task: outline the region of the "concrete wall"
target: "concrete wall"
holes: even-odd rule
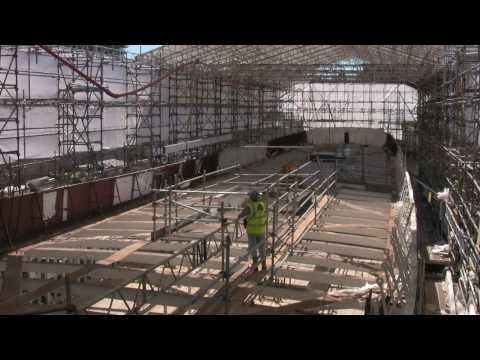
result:
[[[231,147],[233,148],[228,148],[220,152],[219,157],[219,167],[224,168],[238,164],[245,166],[249,165],[256,162],[266,159],[266,148],[253,148]],[[285,131],[281,131],[268,133],[264,133],[262,137],[263,142],[258,145],[266,145],[269,140],[287,135],[298,132],[294,129],[286,129]]]
[[[340,153],[344,142],[344,136],[345,132],[349,132],[350,157],[341,164],[346,170],[347,175],[350,177],[360,179],[361,152],[359,148],[360,145],[368,145],[363,151],[365,162],[364,176],[365,182],[371,184],[392,185],[394,190],[399,193],[403,184],[404,174],[406,169],[403,163],[403,153],[398,145],[396,156],[386,154],[382,148],[387,139],[387,134],[381,129],[355,128],[334,128],[330,129],[322,128],[318,128],[307,131],[307,135],[308,143],[316,145],[320,147],[325,146]],[[393,172],[393,184],[391,177],[391,172]]]
[[[287,106],[296,108],[297,116],[304,116],[307,124],[311,127],[331,127],[335,124],[346,127],[357,127],[389,129],[395,138],[402,139],[403,134],[399,123],[417,121],[416,107],[418,100],[418,94],[416,90],[403,84],[376,84],[370,83],[356,84],[346,83],[300,84],[295,85],[296,93],[287,95],[293,98],[293,103],[285,104]]]
[[[383,129],[354,128],[342,127],[337,127],[333,128],[318,128],[312,129],[307,132],[307,136],[308,142],[315,145],[336,144],[344,144],[344,134],[348,131],[350,144],[362,145],[383,146],[386,141],[386,134]]]

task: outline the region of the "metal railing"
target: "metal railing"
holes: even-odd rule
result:
[[[264,288],[273,284],[276,272],[281,268],[292,254],[296,251],[295,248],[302,239],[304,234],[316,223],[318,218],[324,214],[336,196],[337,172],[333,171],[330,175],[318,184],[320,179],[316,180],[300,193],[307,191],[309,193],[302,203],[292,202],[292,206],[291,217],[288,222],[289,226],[283,233],[276,238],[276,242],[280,244],[276,250],[275,242],[272,242],[271,252],[272,258],[272,264],[268,275],[264,276],[257,287],[252,291],[245,301],[251,303],[259,296],[261,295]],[[313,211],[313,218],[299,233],[294,224],[300,224]],[[295,216],[298,210],[302,208],[307,201],[311,201],[310,205],[300,216]],[[273,229],[275,229],[280,225],[285,224],[285,222],[279,224],[275,216],[279,213],[274,211],[273,214],[274,224]],[[325,199],[325,203],[320,208],[319,206]],[[286,247],[286,251],[281,251]]]
[[[260,187],[265,194],[284,192],[269,203],[267,195],[265,198],[268,210],[267,223],[268,232],[264,242],[252,247],[244,255],[235,257],[233,261],[230,256],[232,244],[238,241],[246,235],[241,229],[238,219],[226,219],[225,214],[226,207],[223,201],[219,204],[206,203],[203,197],[198,197],[198,202],[203,204],[186,205],[173,200],[173,196],[196,195],[214,195],[220,197],[231,195],[247,196],[249,192],[241,191],[235,191],[187,190],[157,189],[156,192],[169,194],[163,199],[165,211],[163,217],[178,220],[186,220],[189,218],[172,217],[173,210],[166,203],[192,210],[197,216],[194,221],[210,223],[219,222],[220,228],[222,251],[222,271],[209,288],[221,281],[223,285],[218,292],[224,305],[225,314],[229,313],[230,294],[233,289],[230,284],[230,280],[233,274],[232,269],[242,269],[246,271],[245,265],[252,253],[265,246],[265,256],[271,258],[269,273],[272,278],[278,261],[291,252],[296,244],[295,240],[300,238],[297,227],[311,211],[315,211],[315,220],[319,213],[317,209],[319,201],[328,194],[335,191],[336,177],[335,171],[323,180],[319,171],[304,173],[299,172],[309,166],[313,162],[307,162],[286,174],[272,174],[279,177],[264,184],[258,180],[249,182],[249,185]],[[185,305],[179,308],[175,313],[184,313],[188,308],[205,294],[208,289],[204,289],[198,293]],[[220,208],[219,214],[213,216],[209,208]],[[310,202],[309,206],[299,215],[299,210]],[[235,174],[234,179],[243,176],[253,174]],[[242,209],[229,206],[228,210],[240,210]],[[228,179],[224,184],[230,184]],[[274,177],[269,173],[268,178]],[[309,185],[304,184],[310,181]]]
[[[103,312],[108,314],[114,311],[113,303],[115,299],[123,303],[124,311],[129,314],[138,314],[147,312],[160,302],[154,299],[161,295],[172,294],[171,290],[186,277],[208,266],[208,261],[221,258],[221,271],[214,275],[211,285],[201,290],[176,309],[175,314],[184,312],[216,284],[223,283],[218,292],[224,305],[226,315],[230,311],[229,306],[231,295],[236,286],[230,282],[233,275],[237,276],[248,264],[248,257],[261,246],[266,246],[266,256],[272,258],[269,273],[272,278],[276,268],[293,249],[296,244],[295,240],[301,238],[298,227],[313,210],[315,215],[314,223],[319,215],[318,205],[321,199],[335,191],[336,171],[323,180],[319,171],[300,172],[312,162],[308,162],[287,174],[277,174],[277,179],[263,185],[253,180],[254,185],[262,188],[265,193],[274,192],[281,194],[269,202],[267,197],[268,217],[267,223],[268,233],[264,244],[259,244],[242,256],[231,257],[232,245],[239,241],[246,235],[236,218],[228,218],[225,213],[230,210],[241,210],[235,206],[226,207],[223,197],[231,195],[248,196],[246,191],[215,190],[218,184],[230,184],[228,179],[206,187],[206,177],[230,173],[239,166],[235,166],[200,176],[197,180],[204,180],[200,190],[181,190],[182,183],[163,189],[154,189],[152,242],[175,242],[175,237],[183,237],[177,232],[181,221],[187,223],[192,221],[220,224],[217,229],[199,238],[184,238],[189,242],[184,248],[133,275],[117,280],[105,278],[100,282],[95,279],[90,279],[90,273],[106,267],[99,264],[92,265],[76,277],[66,276],[64,281],[58,280],[55,285],[55,289],[65,293],[66,304],[72,313],[82,313],[86,311],[96,311],[99,306]],[[100,285],[98,294],[90,297],[79,297],[76,291],[72,292],[72,285],[77,285],[81,278],[85,285]],[[157,236],[159,219],[164,221],[161,225],[168,230],[161,236]],[[128,269],[130,265],[118,263],[110,270],[119,270]],[[193,196],[194,204],[187,204],[180,199],[186,196]],[[26,306],[42,294],[29,296]],[[155,213],[158,206],[164,207],[165,211]],[[167,196],[157,200],[156,196],[161,193]],[[104,305],[95,305],[102,300],[108,300]],[[184,209],[183,217],[177,209]],[[34,313],[42,313],[41,307]],[[211,201],[212,197],[216,197],[215,202]],[[237,178],[243,174],[235,174]],[[184,215],[190,211],[189,217]]]
[[[456,289],[454,309],[450,309],[451,312],[458,314],[474,314],[478,315],[480,312],[480,288],[479,284],[480,264],[480,251],[478,247],[478,242],[466,231],[464,225],[458,222],[458,216],[459,212],[456,204],[445,204],[445,222],[447,226],[447,236],[450,252],[452,274],[457,284]]]
[[[416,231],[416,213],[414,195],[409,173],[405,171],[400,182],[401,186],[400,198],[397,204],[397,213],[395,217],[394,227],[392,231],[392,241],[393,253],[389,255],[390,259],[384,263],[386,273],[387,289],[387,303],[384,309],[386,313],[394,313],[399,312],[403,314],[413,314],[415,303],[417,287],[418,255]],[[396,305],[395,309],[387,305]]]

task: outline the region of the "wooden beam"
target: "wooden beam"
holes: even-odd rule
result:
[[[120,236],[126,239],[132,238],[133,236],[137,237],[141,237],[147,239],[151,231],[147,230],[129,230],[107,229],[82,229],[78,232],[73,235],[77,238],[92,238],[100,236]]]
[[[54,274],[69,273],[77,270],[81,268],[81,265],[74,265],[54,263],[42,262],[22,262],[22,272],[33,273],[42,273],[46,274],[50,273]],[[0,271],[3,271],[6,267],[6,262],[0,262]]]
[[[342,261],[325,258],[321,258],[312,256],[290,256],[287,261],[293,263],[304,264],[308,264],[327,268],[332,269],[344,269],[349,270],[360,271],[370,273],[375,273],[383,270],[380,264],[365,264],[359,263],[353,264]]]
[[[354,225],[344,224],[335,224],[325,223],[321,229],[325,231],[337,233],[342,234],[357,235],[377,238],[386,239],[388,238],[386,230],[382,229],[371,228],[367,226]]]
[[[104,260],[118,253],[111,250],[89,249],[79,249],[57,248],[35,248],[37,249],[32,249],[26,252],[25,257],[40,258],[52,258],[63,259],[65,258],[75,260],[80,259],[98,261]],[[132,252],[130,248],[126,257],[122,259],[124,263],[134,263],[152,265],[156,264],[169,257],[169,254],[151,253],[136,250]],[[141,247],[148,242],[143,242],[143,244],[135,243],[135,245]]]
[[[308,281],[313,283],[326,284],[331,285],[331,284],[344,286],[347,287],[362,287],[368,282],[374,283],[374,281],[370,280],[363,279],[355,277],[336,274],[330,274],[318,271],[305,271],[284,269],[282,268],[276,271],[275,276],[302,280]]]
[[[145,247],[141,250],[151,252],[175,252],[183,250],[189,246],[189,244],[184,242],[185,243],[173,243],[171,242],[167,243],[159,241],[151,243],[145,245]]]
[[[65,258],[74,259],[79,259],[100,260],[105,258],[115,253],[115,251],[111,250],[89,249],[85,249],[77,248],[79,249],[59,248],[43,247],[39,247],[26,251],[24,255],[27,258],[57,258],[61,259]]]
[[[145,241],[138,241],[137,243],[130,245],[102,260],[98,261],[97,262],[98,265],[102,265],[109,266],[113,264],[121,261],[127,257],[131,254],[145,246],[148,243]]]
[[[325,244],[314,242],[312,243],[305,243],[305,244],[309,250],[316,250],[339,255],[344,256],[355,258],[362,258],[374,260],[383,261],[387,258],[384,252],[376,249],[372,249],[361,247],[348,245],[336,244]]]
[[[338,192],[338,194],[346,195],[350,195],[363,197],[372,198],[378,198],[382,200],[387,200],[389,203],[391,200],[391,194],[367,191],[362,191],[349,189],[341,188]]]
[[[357,202],[363,203],[367,202],[369,206],[382,207],[389,207],[391,203],[389,200],[378,198],[352,195],[348,194],[340,194],[336,197],[341,200]]]
[[[127,221],[124,220],[120,221],[112,221],[88,228],[89,231],[105,230],[114,231],[123,231],[121,232],[129,231],[148,232],[153,229],[153,223],[151,220],[147,222],[148,221]]]
[[[387,209],[378,209],[366,207],[365,203],[357,203],[349,201],[341,200],[338,208],[343,207],[344,207],[365,213],[366,213],[383,216],[386,213],[390,214],[391,210],[391,208]]]
[[[118,240],[102,237],[98,239],[71,239],[64,241],[44,242],[40,244],[39,248],[43,247],[54,248],[69,248],[74,249],[78,248],[83,249],[81,248],[88,249],[86,248],[95,249],[107,249],[113,251],[113,249],[121,249],[132,244],[133,240]]]
[[[314,291],[310,290],[290,289],[282,288],[266,286],[261,289],[260,295],[277,298],[296,300],[302,301],[316,299],[325,296],[325,291]]]
[[[357,211],[343,207],[336,207],[327,213],[332,216],[347,217],[362,219],[374,220],[381,221],[388,221],[390,213],[376,214],[368,212]]]
[[[305,240],[309,240],[326,242],[349,245],[380,249],[387,250],[387,243],[385,239],[375,238],[355,235],[351,235],[334,233],[325,232],[308,232],[304,237]]]
[[[331,216],[327,216],[321,220],[323,220],[327,223],[332,224],[341,224],[352,225],[356,224],[373,228],[388,230],[388,221],[380,221],[376,220],[364,219],[349,217]]]

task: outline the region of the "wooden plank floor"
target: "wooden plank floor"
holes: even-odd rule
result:
[[[218,223],[190,222],[169,237],[168,242],[161,238],[157,238],[155,243],[151,242],[153,227],[153,208],[151,203],[50,238],[42,242],[21,250],[23,257],[23,271],[29,278],[21,280],[21,291],[26,291],[25,299],[37,299],[45,293],[65,293],[65,275],[83,273],[74,279],[71,288],[74,305],[84,305],[96,301],[106,308],[110,307],[108,301],[113,300],[115,310],[122,314],[128,309],[116,292],[111,297],[101,298],[120,287],[127,301],[131,301],[138,293],[129,286],[139,286],[138,275],[157,266],[151,276],[151,285],[157,286],[177,280],[178,272],[174,277],[173,273],[190,261],[186,258],[174,257],[192,242],[205,238],[220,227]],[[222,261],[221,254],[217,254],[177,282],[172,290],[175,294],[152,294],[149,300],[152,304],[160,306],[181,306],[191,303],[197,291],[206,292],[192,309],[202,304],[215,292],[216,282],[221,277]],[[308,159],[303,151],[285,153],[264,163],[255,164],[244,169],[248,173],[267,173],[278,172],[284,163],[293,160],[298,163],[305,163]],[[241,188],[226,181],[233,178],[235,174],[229,173],[207,181],[206,188],[216,191],[248,191],[248,185]],[[232,264],[234,259],[240,264],[231,266],[232,272],[248,264],[248,260],[237,261],[246,254],[246,236],[242,235],[232,246],[230,254]],[[179,194],[178,198],[184,203],[189,205],[202,204],[202,196],[191,194]],[[178,207],[178,217],[192,219],[197,213],[187,208]],[[206,198],[209,203],[219,206],[226,196],[217,195]],[[240,204],[245,198],[229,196],[229,202]],[[156,233],[163,229],[165,222],[159,219],[156,223]],[[237,210],[228,210],[227,217],[235,217],[239,214]],[[0,270],[4,271],[8,267],[5,260],[0,259]],[[0,311],[12,311],[8,304],[0,304]],[[313,173],[316,169],[315,165],[305,168],[305,173]],[[157,216],[163,214],[164,208],[162,203],[157,209]],[[0,285],[4,286],[4,279],[0,279]],[[43,303],[37,307],[48,306]],[[162,312],[157,309],[151,313]],[[254,181],[261,177],[252,177]]]
[[[120,314],[126,310],[123,298],[131,305],[138,293],[132,286],[138,287],[139,283],[130,283],[147,269],[159,264],[188,246],[191,241],[205,237],[217,228],[219,224],[192,223],[184,227],[168,242],[150,242],[153,229],[152,206],[146,205],[52,238],[23,250],[23,273],[35,273],[36,278],[22,280],[21,290],[30,292],[40,289],[66,274],[73,274],[85,268],[87,264],[104,261],[109,265],[86,272],[88,280],[75,282],[71,289],[74,302],[80,304],[89,304],[96,299],[95,307],[108,308],[112,300]],[[324,295],[332,288],[354,288],[375,282],[373,273],[380,271],[385,249],[388,245],[387,238],[390,202],[389,194],[366,191],[364,187],[350,187],[340,187],[339,202],[319,221],[320,227],[303,239],[296,250],[306,250],[295,252],[285,263],[276,279],[297,283],[296,288],[286,288],[268,287],[263,295],[299,301],[307,300]],[[182,307],[191,302],[199,291],[202,295],[194,308],[206,303],[216,290],[216,280],[221,269],[221,256],[216,256],[209,260],[200,268],[178,281],[171,293],[154,294],[152,290],[149,302],[159,308],[148,310],[152,313],[163,313],[162,307]],[[166,266],[161,265],[151,274],[151,283],[155,286],[174,281],[175,277]],[[267,164],[255,167],[255,172],[266,173],[277,171],[291,154],[272,159]],[[233,259],[247,254],[245,235],[233,244],[230,255]],[[232,184],[223,184],[216,178],[211,185],[213,190],[232,189]],[[185,204],[201,203],[201,196],[185,196]],[[179,216],[185,218],[197,214],[185,208],[179,208]],[[51,292],[63,292],[66,284],[60,280],[59,285],[47,291]],[[349,309],[356,304],[347,303],[332,306],[340,310]],[[116,292],[109,298],[101,298],[117,287],[121,288],[121,296]],[[168,262],[172,266],[180,266],[180,259],[176,258]],[[231,271],[246,265],[249,261],[243,261]],[[162,229],[164,223],[158,220],[156,230]],[[6,262],[0,261],[0,270],[7,268]],[[317,168],[313,166],[305,173],[314,172]],[[161,205],[157,211],[163,212]],[[232,216],[238,214],[233,210]],[[168,309],[169,313],[176,310]]]
[[[335,289],[359,289],[368,284],[375,284],[376,275],[382,273],[382,263],[387,260],[386,252],[390,247],[388,236],[389,232],[391,212],[391,194],[367,191],[361,186],[350,188],[340,186],[338,192],[338,203],[322,216],[317,227],[306,233],[294,251],[275,273],[275,277],[282,285],[278,287],[266,286],[258,291],[259,297],[257,303],[262,308],[269,299],[276,299],[276,303],[283,300],[286,304],[317,299]],[[319,308],[320,313],[363,314],[364,301],[352,298]],[[307,284],[302,286],[302,282]]]
[[[379,249],[387,249],[387,243],[386,239],[380,238],[363,236],[359,235],[352,235],[340,233],[332,232],[320,231],[322,232],[309,232],[304,236],[304,240],[321,241],[319,242],[330,243],[359,246],[363,247]]]

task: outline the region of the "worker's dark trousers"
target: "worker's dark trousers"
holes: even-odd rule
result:
[[[259,254],[261,260],[265,259],[266,240],[266,234],[256,235],[254,235],[248,234],[248,249],[249,253],[252,257],[253,261],[258,261],[258,256]]]

